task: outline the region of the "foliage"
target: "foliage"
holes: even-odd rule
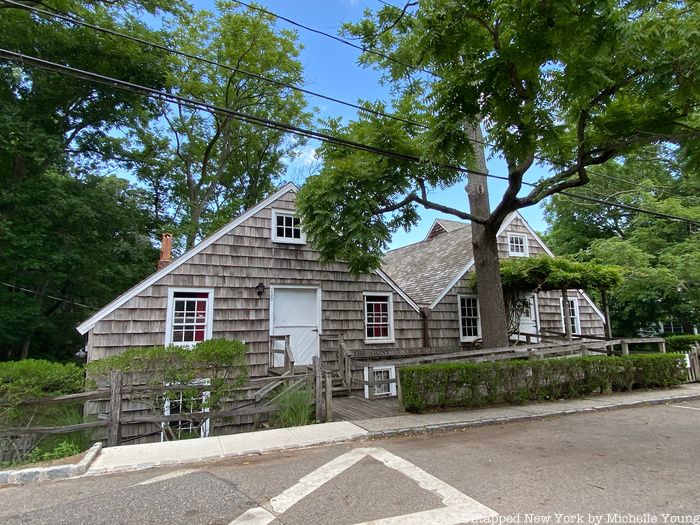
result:
[[[608,289],[621,282],[621,269],[613,266],[604,266],[599,264],[578,262],[563,258],[543,254],[538,256],[515,258],[508,258],[500,261],[502,283],[505,289],[518,293],[546,291],[569,289]],[[475,287],[478,282],[476,274],[470,274],[471,285]]]
[[[0,426],[20,427],[25,426],[65,426],[84,422],[81,412],[82,403],[73,403],[66,405],[38,404],[26,405],[20,402],[29,399],[39,399],[81,392],[84,387],[84,372],[82,368],[72,363],[64,364],[42,360],[27,359],[21,361],[0,363],[0,399],[8,403],[0,408]],[[93,429],[62,434],[40,436],[29,452],[22,457],[22,451],[18,448],[14,449],[14,461],[7,464],[14,464],[54,459],[78,453],[90,447],[96,440],[96,435]],[[3,447],[12,447],[11,439],[0,440]]]
[[[700,335],[674,335],[665,337],[667,351],[672,352],[687,352],[691,350],[695,344],[700,344]]]
[[[79,392],[83,390],[84,382],[83,368],[71,363],[64,364],[40,360],[28,359],[23,361],[13,362],[0,362],[0,399],[9,400],[38,399],[44,397],[51,397]]]
[[[104,159],[119,154],[122,141],[107,132],[114,127],[130,126],[149,118],[149,112],[154,106],[137,94],[0,59],[0,127],[0,180],[5,184],[42,174],[46,169],[66,164],[65,153],[79,154],[87,169],[93,161],[101,165]],[[127,40],[108,37],[97,31],[34,15],[30,11],[1,5],[0,32],[3,36],[3,47],[43,59],[156,88],[164,87],[167,71],[163,52]],[[119,0],[112,2],[99,1],[54,0],[48,6],[89,22],[161,42],[159,33],[149,30],[141,20],[144,14],[160,14],[180,11],[184,3],[159,0]]]
[[[640,388],[666,387],[681,383],[688,378],[683,354],[650,354],[612,357],[584,357],[540,360],[520,360],[473,363],[469,362],[459,362],[409,366],[400,368],[400,379],[404,406],[410,412],[420,412],[434,407],[457,406],[471,408],[501,403],[515,403],[533,400],[549,400]]]
[[[212,339],[197,344],[191,348],[180,346],[141,348],[132,348],[120,354],[93,361],[86,365],[87,377],[98,385],[109,384],[110,371],[119,369],[128,377],[123,382],[131,384],[143,383],[155,387],[169,384],[192,385],[192,388],[185,389],[182,393],[183,398],[196,397],[200,389],[195,388],[195,381],[199,379],[208,379],[210,396],[205,407],[216,407],[226,398],[230,396],[235,388],[242,386],[248,377],[248,368],[245,357],[246,347],[242,342],[234,340]],[[162,408],[162,400],[148,398],[156,410]]]
[[[147,236],[151,221],[140,205],[141,194],[121,178],[91,176],[76,178],[49,170],[42,174],[14,182],[12,191],[0,191],[0,282],[26,289],[26,291],[0,284],[0,359],[31,357],[44,357],[56,360],[69,360],[84,341],[73,328],[95,310],[89,309],[104,304],[152,271],[157,255]]]
[[[546,217],[550,225],[547,240],[553,249],[581,260],[623,267],[623,279],[609,294],[614,333],[622,335],[635,335],[641,332],[652,331],[658,322],[671,319],[682,324],[687,332],[695,324],[700,323],[700,277],[697,270],[700,264],[700,237],[696,229],[684,223],[592,203],[584,204],[559,195],[547,207]],[[700,221],[700,202],[697,196],[698,166],[688,162],[680,151],[670,153],[654,148],[598,168],[599,176],[586,187],[572,191],[588,196],[611,195],[609,200]]]
[[[180,237],[187,248],[266,196],[284,172],[286,160],[294,157],[302,139],[290,139],[283,132],[242,122],[224,114],[211,114],[180,104],[162,104],[161,118],[133,130],[132,137],[141,150],[136,154],[139,178],[154,191],[154,214],[173,222],[177,241]],[[168,57],[167,87],[169,91],[183,97],[203,101],[228,110],[297,126],[309,124],[310,116],[305,110],[306,103],[301,93],[245,74],[241,71],[268,78],[280,83],[296,85],[303,84],[302,66],[298,59],[300,48],[295,32],[276,29],[273,18],[254,10],[245,10],[234,2],[217,2],[217,12],[201,11],[184,14],[166,25],[171,45],[183,51],[235,67],[240,71],[231,71],[215,65],[174,56]]]
[[[279,407],[279,411],[275,412],[271,418],[271,424],[275,427],[290,427],[307,425],[313,421],[314,409],[314,392],[308,385],[304,387],[285,391],[273,399],[274,403]]]
[[[696,30],[697,7],[671,1],[611,2],[581,6],[580,2],[564,1],[545,6],[507,1],[424,0],[409,17],[390,5],[367,15],[359,24],[347,24],[344,31],[378,53],[363,53],[361,63],[378,67],[396,96],[391,107],[367,103],[370,108],[389,111],[426,127],[417,126],[362,113],[348,125],[332,118],[325,124],[328,132],[387,151],[421,158],[421,163],[325,144],[318,150],[324,163],[320,175],[309,178],[298,199],[309,238],[328,260],[345,260],[355,272],[379,266],[382,248],[396,229],[414,224],[417,204],[470,219],[470,214],[430,201],[430,189],[446,187],[464,179],[466,174],[437,166],[434,161],[474,168],[475,155],[464,128],[483,122],[492,153],[506,159],[509,188],[489,217],[483,217],[493,234],[509,211],[534,204],[563,189],[587,183],[586,166],[603,164],[642,145],[667,141],[691,144],[698,131],[683,126],[695,118],[699,92],[700,36]],[[548,159],[551,174],[522,196],[523,179],[538,157]],[[420,74],[406,64],[417,64],[433,74]]]
[[[99,307],[141,278],[153,267],[156,256],[147,236],[155,227],[140,209],[142,195],[130,188],[126,180],[99,176],[126,167],[124,129],[140,125],[153,118],[157,106],[140,95],[1,58],[0,67],[0,282],[32,290],[28,292],[0,284],[0,360],[42,356],[57,360],[70,360],[83,343],[73,327],[91,311],[72,302]],[[4,48],[43,59],[157,88],[166,87],[167,62],[162,51],[0,3],[0,31]],[[143,21],[146,15],[165,16],[183,11],[184,2],[159,0],[50,0],[37,7],[58,10],[85,21],[162,43],[162,32],[149,30]],[[67,299],[61,303],[48,295]]]
[[[404,121],[389,120],[363,111],[346,126],[334,118],[325,123],[328,133],[373,147],[375,151],[351,149],[343,145],[325,144],[318,150],[324,165],[319,174],[308,178],[297,199],[308,238],[326,261],[342,260],[356,273],[379,267],[383,249],[397,228],[408,228],[417,221],[417,205],[473,221],[472,242],[476,271],[489,288],[478,289],[485,347],[507,344],[507,319],[498,269],[497,231],[510,212],[535,204],[566,189],[585,185],[593,175],[589,169],[648,144],[672,143],[689,148],[700,135],[696,124],[700,94],[700,35],[697,31],[698,7],[690,2],[667,0],[615,1],[584,4],[570,0],[546,3],[493,0],[421,0],[409,15],[390,4],[373,13],[367,10],[363,21],[343,26],[349,36],[358,38],[369,51],[362,54],[359,62],[379,68],[394,97],[391,105],[367,104],[374,109],[386,109]],[[508,172],[494,175],[507,181],[507,187],[491,211],[482,149],[486,143],[492,155],[503,158]],[[431,190],[464,184],[469,208],[432,200]],[[550,172],[526,186],[525,179],[538,164]]]
[[[42,461],[48,461],[71,456],[78,454],[84,450],[77,446],[76,444],[69,440],[64,440],[59,442],[53,449],[46,450],[42,447],[38,447],[25,457],[25,461],[31,463]]]

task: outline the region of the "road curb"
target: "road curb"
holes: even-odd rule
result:
[[[585,413],[605,412],[615,410],[645,406],[662,405],[677,402],[700,400],[700,394],[687,394],[689,395],[659,399],[645,400],[592,407],[574,408],[540,414],[524,414],[520,416],[509,416],[483,419],[471,421],[457,421],[453,422],[384,430],[368,430],[367,439],[380,439],[392,437],[434,433],[496,425],[500,424],[521,422],[545,419],[555,417]],[[593,401],[596,398],[581,398]]]
[[[16,470],[12,470],[0,471],[0,485],[4,485],[21,484],[40,481],[59,480],[79,476],[85,474],[102,449],[102,442],[96,442],[87,452],[83,458],[79,463],[46,467],[38,467]]]

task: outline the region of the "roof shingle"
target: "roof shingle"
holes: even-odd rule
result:
[[[382,270],[420,306],[430,306],[437,297],[466,266],[473,258],[470,224],[440,219],[439,223],[447,231],[426,240],[387,252],[382,263]]]

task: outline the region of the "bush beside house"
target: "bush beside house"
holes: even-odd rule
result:
[[[665,337],[667,350],[670,352],[687,352],[691,351],[695,344],[700,345],[700,335],[674,335]]]
[[[582,357],[562,359],[515,361],[441,363],[403,367],[399,370],[403,404],[408,412],[419,412],[436,407],[459,407],[472,408],[501,403],[516,403],[534,400],[548,400],[639,388],[666,387],[682,383],[687,376],[684,354],[671,353],[612,357]]]

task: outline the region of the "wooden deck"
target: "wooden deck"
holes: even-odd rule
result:
[[[333,421],[350,421],[355,420],[396,416],[405,414],[396,397],[370,400],[356,396],[351,396],[347,397],[334,397],[332,401],[333,415]]]

